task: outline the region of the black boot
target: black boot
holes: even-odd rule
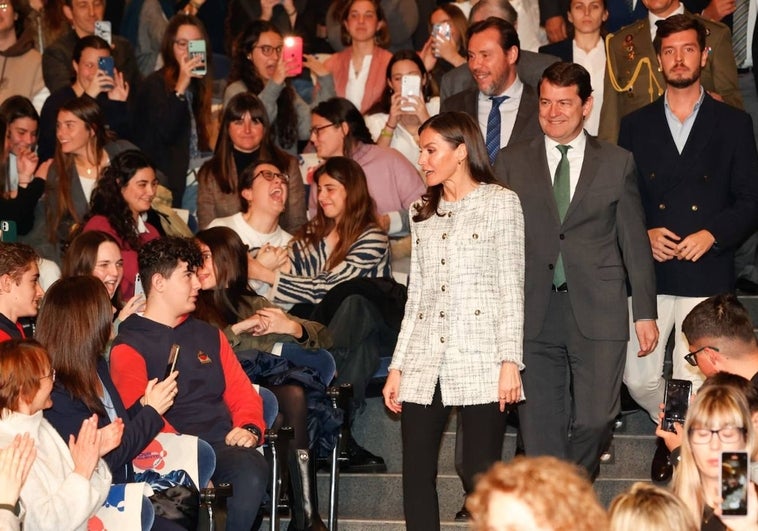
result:
[[[315,464],[311,458],[309,451],[304,449],[295,449],[289,459],[290,473],[290,481],[292,488],[292,494],[290,498],[292,518],[288,527],[288,531],[328,531],[318,512],[318,503],[316,469]]]

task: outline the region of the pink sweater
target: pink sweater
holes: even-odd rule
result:
[[[365,114],[372,105],[379,101],[386,85],[386,69],[393,55],[388,51],[375,45],[364,93],[360,108],[360,113]],[[327,60],[326,65],[332,74],[336,93],[340,98],[345,96],[352,54],[352,47],[347,47],[341,51],[334,54]]]

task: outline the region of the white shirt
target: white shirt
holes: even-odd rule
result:
[[[594,48],[586,52],[578,46],[574,40],[573,45],[573,56],[574,62],[582,66],[590,73],[591,79],[593,101],[593,105],[590,113],[585,120],[584,126],[588,133],[594,136],[598,134],[600,115],[603,101],[604,89],[604,80],[606,64],[606,52],[603,38],[599,38]]]
[[[361,109],[362,102],[372,59],[372,55],[366,55],[363,59],[360,71],[356,73],[351,60],[348,70],[348,77],[345,92],[345,97],[355,105],[357,109]]]
[[[657,27],[656,22],[670,17],[671,16],[679,14],[683,14],[685,11],[684,5],[680,3],[677,9],[666,17],[659,17],[655,15],[651,12],[648,12],[648,16],[650,24],[651,41],[654,40],[657,31]]]
[[[586,143],[586,135],[582,131],[578,136],[568,143],[571,147],[567,153],[570,169],[570,197],[573,198],[582,167]],[[550,173],[551,183],[553,182],[556,170],[561,159],[561,153],[557,148],[559,143],[545,135],[545,143],[547,156],[547,160]]]
[[[517,76],[513,84],[504,92],[496,96],[508,95],[508,98],[500,104],[499,108],[501,116],[500,148],[506,147],[511,136],[514,126],[520,104],[520,100],[523,92],[523,84]],[[489,96],[484,95],[480,91],[478,101],[478,121],[484,140],[487,136],[487,124],[490,112],[492,108],[492,101]]]

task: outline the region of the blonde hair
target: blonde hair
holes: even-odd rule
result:
[[[508,463],[496,462],[478,481],[474,493],[467,498],[466,505],[472,516],[472,529],[483,531],[487,529],[487,521],[490,499],[493,493],[501,493],[510,494],[529,507],[537,524],[541,526],[547,526],[556,531],[570,531],[581,529],[585,531],[608,530],[608,517],[598,501],[594,490],[584,471],[575,465],[548,456],[531,458],[520,456]]]
[[[617,496],[612,502],[609,510],[610,524],[610,531],[637,531],[641,529],[647,531],[698,531],[700,527],[687,506],[676,496],[671,491],[646,483],[638,482],[633,485],[630,490]]]
[[[698,523],[702,518],[705,503],[705,494],[701,475],[694,458],[689,431],[695,427],[707,427],[730,425],[744,429],[745,447],[752,457],[755,451],[755,436],[747,400],[743,392],[733,385],[715,385],[703,386],[690,406],[684,427],[680,461],[675,471],[672,483],[673,492],[681,499]]]

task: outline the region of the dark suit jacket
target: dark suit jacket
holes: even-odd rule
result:
[[[520,50],[519,60],[517,64],[517,72],[519,77],[525,84],[533,87],[537,87],[542,74],[547,67],[561,60],[557,57],[541,53],[536,53],[525,50]],[[440,87],[440,100],[443,102],[449,97],[457,93],[470,88],[476,88],[476,84],[473,79],[467,64],[464,63],[448,72],[443,75]]]
[[[542,134],[538,119],[538,100],[536,92],[531,86],[524,84],[521,99],[513,129],[508,144],[533,138]],[[442,102],[440,112],[453,111],[458,111],[466,113],[473,117],[478,123],[478,102],[479,92],[477,88],[471,88],[457,94]]]
[[[561,41],[542,46],[538,49],[540,53],[549,54],[558,57],[561,61],[568,62],[573,62],[573,38],[569,38]]]
[[[497,179],[519,195],[525,220],[526,266],[525,289],[525,340],[536,338],[543,327],[550,297],[554,268],[559,252],[562,256],[569,290],[568,294],[579,329],[585,337],[595,340],[627,340],[629,335],[626,280],[628,276],[633,292],[633,320],[657,318],[653,260],[638,191],[634,161],[629,152],[588,135],[582,168],[573,197],[563,222],[559,218],[546,157],[544,135],[526,142],[510,145],[499,152],[494,168]]]
[[[657,293],[684,296],[705,297],[732,290],[734,286],[734,251],[741,241],[758,228],[758,160],[750,116],[744,112],[716,101],[706,94],[682,154],[678,153],[666,121],[663,97],[622,119],[619,145],[633,152],[638,170],[638,182],[649,228],[666,227],[682,238],[702,229],[708,230],[716,239],[717,244],[697,262],[673,260],[656,264]]]
[[[98,362],[97,373],[111,398],[118,417],[124,421],[124,431],[120,445],[103,457],[113,474],[113,484],[134,481],[134,472],[131,462],[161,430],[164,424],[163,418],[151,406],[141,407],[138,400],[128,413],[111,379],[106,360],[102,357]],[[93,412],[80,400],[74,397],[59,384],[55,384],[51,395],[53,406],[44,411],[44,416],[55,428],[67,443],[71,434],[77,436],[83,421],[91,416]],[[111,422],[107,415],[98,415],[98,428],[106,427]]]

